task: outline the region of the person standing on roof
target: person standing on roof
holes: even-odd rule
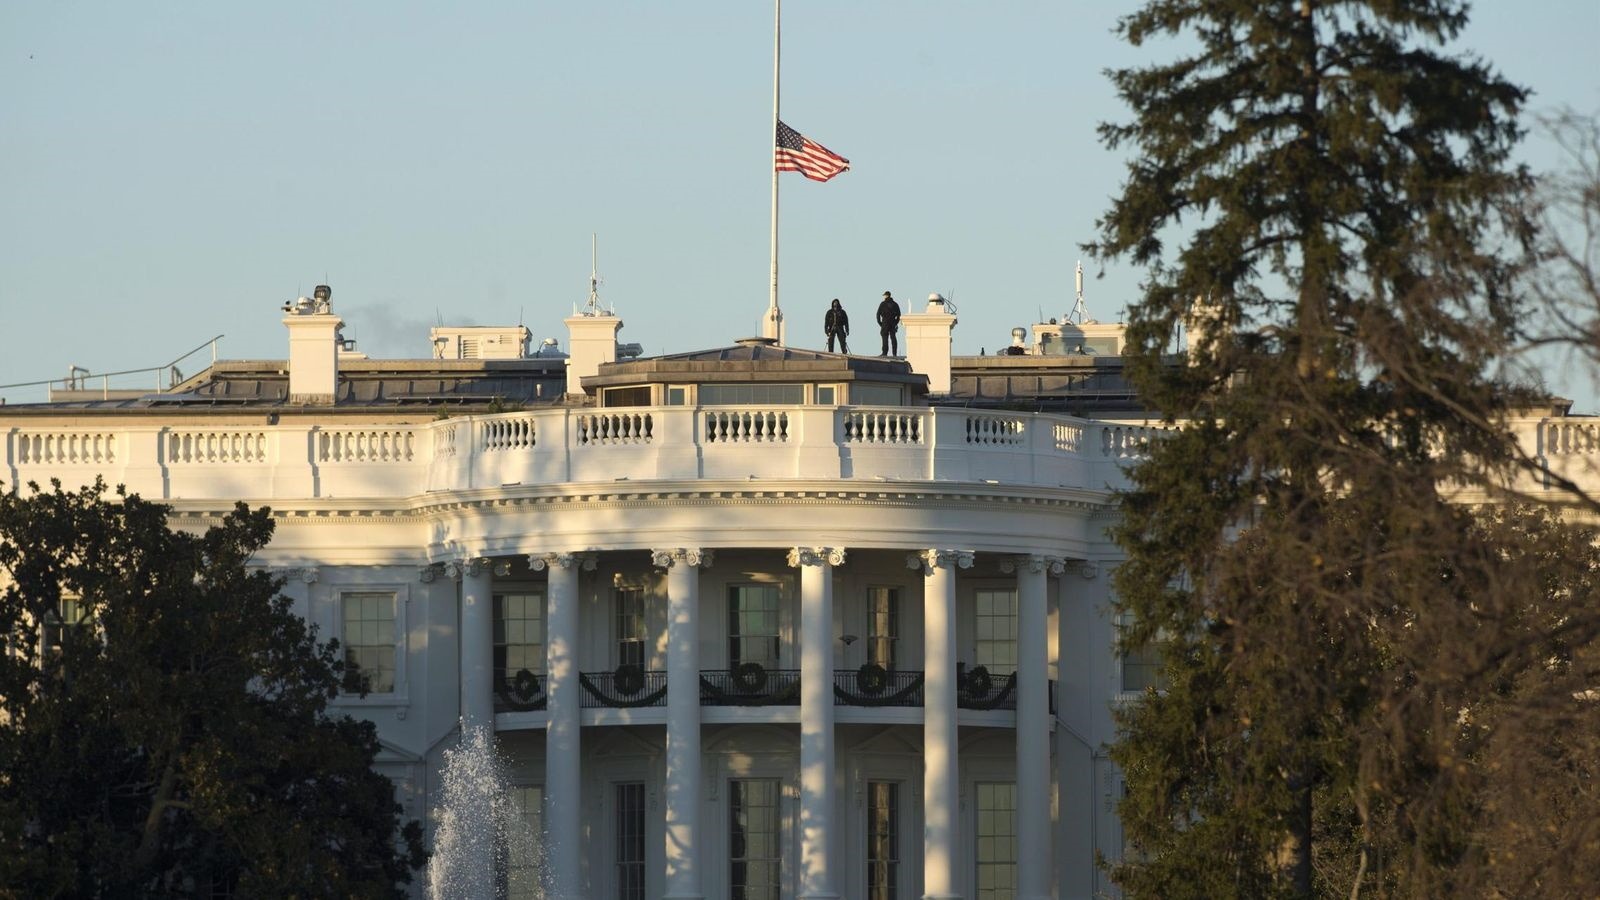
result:
[[[834,352],[834,341],[838,339],[841,353],[849,354],[848,343],[849,325],[848,316],[839,299],[835,298],[825,316],[825,332],[828,344],[828,352]]]
[[[889,291],[884,291],[882,301],[878,307],[876,316],[882,339],[882,348],[879,356],[898,356],[897,332],[901,316],[900,308]]]

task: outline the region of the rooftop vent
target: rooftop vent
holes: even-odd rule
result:
[[[774,346],[778,344],[778,339],[773,337],[748,337],[735,340],[735,344],[739,346],[750,347],[757,347]]]

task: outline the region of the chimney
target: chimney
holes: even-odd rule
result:
[[[579,314],[564,319],[569,329],[567,369],[567,392],[568,396],[584,394],[581,378],[598,375],[601,365],[615,361],[617,357],[617,334],[623,324],[619,317],[597,313],[591,314]]]
[[[310,299],[303,297],[282,307],[286,314],[283,323],[289,329],[289,403],[311,405],[332,405],[337,391],[341,320],[331,312],[331,287],[319,284]]]
[[[951,389],[951,354],[953,329],[957,323],[956,316],[947,312],[945,300],[940,294],[930,294],[924,313],[903,313],[901,321],[906,331],[906,358],[913,371],[928,376],[930,394],[948,394]]]

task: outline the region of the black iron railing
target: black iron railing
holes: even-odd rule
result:
[[[769,669],[757,663],[748,662],[728,670],[705,670],[700,673],[700,693],[702,706],[769,706],[800,705],[800,670]]]
[[[920,671],[889,670],[870,662],[854,670],[835,670],[833,691],[836,705],[872,707],[919,707],[923,705],[924,672]]]
[[[525,669],[514,672],[497,671],[494,684],[496,712],[517,711],[534,711],[546,709],[547,702],[545,674]]]
[[[957,666],[957,706],[961,708],[985,710],[1016,708],[1016,674],[994,675],[984,666],[976,666],[969,669],[964,663]]]
[[[586,707],[629,708],[660,707],[666,705],[667,673],[660,671],[646,671],[635,665],[623,665],[610,672],[580,672],[579,680],[581,688],[580,705]]]

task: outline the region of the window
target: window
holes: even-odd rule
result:
[[[851,402],[856,405],[883,406],[898,406],[902,404],[902,388],[897,385],[888,385],[858,383],[850,385],[850,392]]]
[[[343,637],[346,663],[345,690],[352,693],[367,692],[380,694],[393,693],[395,688],[396,638],[395,618],[396,596],[391,592],[344,593],[341,597],[343,608]]]
[[[508,835],[504,849],[505,894],[506,900],[537,900],[544,896],[540,876],[541,864],[539,848],[543,845],[542,808],[544,791],[542,786],[518,786],[511,788],[512,805],[519,827],[516,834]]]
[[[651,388],[647,386],[611,388],[603,390],[603,406],[608,408],[619,407],[639,407],[651,405]]]
[[[730,893],[731,900],[779,900],[781,876],[779,786],[778,779],[748,779],[730,781],[729,788],[730,829],[729,837]]]
[[[75,629],[83,624],[87,615],[87,610],[81,600],[75,597],[61,597],[55,615],[47,617],[43,625],[42,636],[44,653],[51,656],[59,655],[65,637],[69,629]]]
[[[980,590],[975,593],[976,608],[975,635],[975,665],[985,666],[992,675],[1008,675],[1016,671],[1016,638],[1017,630],[1016,592],[1012,590]]]
[[[1121,656],[1121,691],[1126,692],[1142,692],[1148,689],[1161,689],[1166,686],[1161,656],[1165,641],[1158,640],[1138,648],[1125,649]],[[1125,613],[1118,621],[1119,629],[1130,620]]]
[[[896,652],[899,628],[898,616],[899,602],[899,589],[894,587],[871,587],[868,594],[867,661],[890,671],[895,669],[897,658]]]
[[[899,821],[898,784],[890,782],[867,782],[867,877],[866,900],[898,900],[898,871]]]
[[[497,686],[514,684],[517,674],[524,669],[536,674],[544,673],[546,666],[544,623],[544,598],[542,593],[498,593],[493,596],[494,616],[494,678]]]
[[[753,585],[734,585],[729,587],[729,667],[733,668],[747,662],[755,662],[769,668],[776,667],[779,661],[779,592],[776,585]]]
[[[797,405],[803,403],[803,385],[797,384],[706,384],[699,387],[699,401],[701,406],[770,404]]]
[[[976,787],[977,842],[976,855],[977,900],[1016,900],[1016,856],[1015,789],[1014,783],[978,783]]]
[[[671,406],[682,406],[687,404],[687,392],[685,387],[679,386],[671,386],[666,389],[666,405]]]
[[[615,868],[616,900],[645,900],[645,791],[643,783],[621,783],[615,785],[616,805],[616,849]]]
[[[819,405],[835,405],[836,401],[836,388],[833,386],[824,386],[818,385],[815,390],[816,402]]]
[[[638,588],[617,589],[615,596],[616,607],[617,665],[634,665],[644,669],[647,656],[646,633],[643,590]]]

